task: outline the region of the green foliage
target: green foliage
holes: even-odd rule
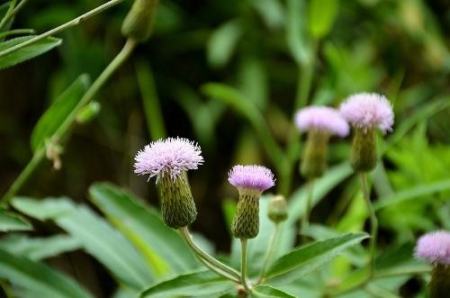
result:
[[[19,215],[2,209],[0,209],[0,231],[2,232],[17,231],[25,231],[30,230],[32,229],[32,225],[25,219]]]
[[[28,46],[24,47],[19,50],[12,53],[0,57],[0,70],[6,68],[10,67],[41,55],[62,44],[62,40],[61,39],[50,37],[41,40]],[[22,43],[31,39],[36,36],[26,36],[22,37],[17,37],[4,42],[0,43],[0,52],[4,51],[18,44]]]

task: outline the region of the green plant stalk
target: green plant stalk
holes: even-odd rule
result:
[[[198,260],[207,267],[207,268],[221,276],[233,281],[237,283],[240,283],[240,279],[239,279],[232,275],[216,267],[198,255],[196,255]]]
[[[264,282],[265,278],[265,275],[271,262],[276,249],[276,244],[277,244],[280,232],[280,223],[275,223],[275,228],[271,236],[269,241],[269,245],[264,258],[264,262],[261,271],[260,276],[256,284],[260,284]]]
[[[239,272],[238,272],[234,269],[224,264],[215,258],[210,255],[199,247],[193,242],[192,237],[190,234],[188,227],[183,227],[178,229],[181,235],[185,240],[186,242],[191,248],[199,257],[203,259],[211,265],[227,273],[235,278],[236,278],[241,281],[241,276]]]
[[[15,6],[16,0],[12,0],[9,5],[8,9],[4,16],[0,22],[0,31],[4,29],[4,27],[8,21],[9,21],[12,16],[13,12],[15,8]]]
[[[107,9],[116,5],[125,0],[111,0],[84,14],[55,28],[34,37],[28,40],[6,49],[0,52],[0,57],[2,57],[18,50],[41,40],[45,38],[53,35],[63,31],[67,29],[78,25],[84,21],[102,12]]]
[[[360,179],[361,187],[363,194],[364,199],[366,203],[370,218],[371,230],[371,236],[369,244],[369,269],[368,280],[374,276],[375,264],[376,244],[377,240],[378,226],[378,222],[375,211],[372,204],[370,200],[370,192],[367,180],[367,174],[362,172],[359,173]]]
[[[247,273],[247,255],[248,257],[247,250],[247,239],[242,238],[240,239],[241,245],[241,283],[248,294],[249,292],[250,294],[251,290],[247,282],[247,277],[246,279]]]
[[[305,233],[309,226],[310,212],[311,214],[313,200],[314,192],[314,179],[311,179],[308,183],[308,196],[307,194],[305,213],[302,219],[301,224],[301,228],[303,241],[303,243],[306,238]]]
[[[66,135],[74,123],[75,123],[77,114],[85,105],[91,101],[101,88],[115,72],[127,59],[133,51],[136,45],[136,41],[128,39],[121,51],[117,55],[94,82],[86,92],[77,105],[68,116],[64,122],[50,138],[54,140],[61,141],[62,137]],[[46,150],[45,146],[36,150],[31,160],[19,175],[2,198],[1,203],[6,206],[12,198],[19,191],[23,185],[30,177],[40,163],[44,159]]]
[[[0,35],[0,40],[5,38],[6,37],[13,35],[24,35],[33,34],[35,31],[32,29],[13,29],[15,30],[10,30],[5,32],[1,32]]]

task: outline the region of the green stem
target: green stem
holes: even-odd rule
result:
[[[239,279],[232,275],[216,267],[198,255],[196,255],[198,260],[202,263],[209,269],[214,272],[220,275],[237,283],[240,283],[240,279]]]
[[[8,9],[4,16],[0,22],[0,30],[3,30],[5,25],[9,21],[14,10],[15,5],[16,1],[17,0],[12,0],[9,5]]]
[[[312,42],[311,48],[311,52],[308,59],[304,63],[299,64],[299,75],[298,79],[296,99],[294,108],[296,110],[300,108],[304,107],[308,104],[308,100],[310,93],[312,85],[314,74],[315,65],[317,50],[317,42]]]
[[[6,49],[0,52],[0,57],[7,55],[22,48],[32,44],[41,40],[45,38],[53,35],[63,31],[67,29],[78,25],[89,18],[98,14],[109,8],[114,6],[125,0],[111,0],[84,14],[55,28],[34,37],[28,40]]]
[[[6,37],[13,35],[26,35],[33,34],[35,31],[32,29],[14,29],[5,32],[1,32],[0,35],[0,40],[2,40]]]
[[[199,247],[194,243],[188,229],[188,227],[183,227],[179,229],[181,235],[185,240],[186,242],[197,255],[206,261],[210,264],[214,266],[236,278],[239,280],[241,279],[241,275],[234,269],[224,264],[215,258],[210,255]]]
[[[306,203],[305,213],[302,219],[301,228],[303,241],[304,240],[306,239],[305,233],[309,226],[310,212],[311,214],[313,200],[314,192],[314,179],[311,179],[308,183],[308,191]]]
[[[250,294],[251,290],[247,283],[247,277],[246,279],[247,273],[247,239],[242,239],[244,238],[240,239],[241,243],[241,283],[248,294],[249,292]]]
[[[371,236],[369,244],[369,273],[368,277],[369,279],[373,277],[375,268],[375,263],[376,245],[378,229],[378,222],[374,208],[370,199],[370,190],[368,184],[367,177],[367,173],[359,173],[362,192],[363,192],[363,196],[369,213],[370,218],[371,230]]]
[[[134,40],[128,39],[123,48],[105,69],[90,87],[81,99],[75,108],[70,113],[62,124],[50,138],[51,139],[59,141],[67,134],[75,121],[77,115],[82,108],[91,101],[101,88],[115,72],[127,59],[131,54],[136,45]],[[12,198],[21,188],[44,158],[46,148],[43,146],[35,151],[31,160],[23,170],[15,181],[8,190],[1,200],[1,204],[7,205]]]
[[[263,265],[261,271],[260,276],[256,284],[260,284],[264,282],[265,278],[265,275],[271,262],[273,256],[275,252],[276,245],[278,241],[280,229],[280,223],[275,223],[275,228],[273,232],[269,241],[269,245],[265,256]]]

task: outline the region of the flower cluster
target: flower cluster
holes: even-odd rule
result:
[[[302,132],[306,132],[314,129],[323,131],[333,135],[344,137],[348,135],[349,131],[349,126],[347,122],[341,115],[338,111],[332,108],[323,106],[312,106],[301,109],[297,112],[295,116],[295,122],[298,129]]]
[[[415,256],[420,259],[422,259],[432,264],[450,265],[450,232],[444,231],[435,231],[421,236],[417,242],[415,250]]]

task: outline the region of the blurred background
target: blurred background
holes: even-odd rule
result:
[[[110,181],[131,190],[149,204],[158,205],[154,183],[133,174],[133,158],[135,153],[151,140],[166,136],[180,136],[197,140],[202,148],[206,163],[197,171],[191,172],[190,178],[200,215],[192,228],[212,241],[220,251],[228,252],[230,241],[223,205],[238,194],[226,183],[227,171],[236,163],[261,163],[275,170],[279,187],[273,190],[287,196],[304,184],[297,170],[301,150],[300,137],[293,127],[292,119],[297,108],[310,104],[338,105],[349,94],[362,91],[385,93],[394,105],[396,120],[394,131],[380,146],[385,149],[384,164],[374,175],[376,192],[379,196],[448,178],[450,166],[450,2],[446,0],[362,0],[348,1],[244,0],[188,1],[160,0],[153,37],[139,47],[126,64],[101,91],[96,100],[100,105],[100,113],[89,122],[75,127],[62,155],[62,169],[54,170],[50,161],[44,162],[19,193],[35,197],[65,196],[87,204],[87,189],[95,181]],[[95,78],[122,47],[124,40],[120,33],[121,23],[131,4],[127,1],[61,34],[63,45],[44,55],[16,67],[0,71],[0,192],[4,193],[31,158],[30,136],[35,124],[50,104],[82,73]],[[382,242],[408,241],[422,231],[450,226],[450,205],[437,204],[448,201],[450,193],[446,192],[384,210],[381,215]],[[32,28],[41,33],[101,4],[99,0],[48,1],[36,0],[27,3],[15,20],[14,28]],[[75,277],[100,297],[108,297],[115,286],[103,267],[87,254],[76,251],[50,261]],[[314,211],[312,221],[354,228],[356,215],[351,213],[351,201],[357,185],[350,177],[331,192]],[[331,166],[347,160],[349,141],[333,140],[329,157]],[[56,233],[57,227],[35,222],[36,236]],[[82,271],[74,268],[73,263],[82,264]]]

